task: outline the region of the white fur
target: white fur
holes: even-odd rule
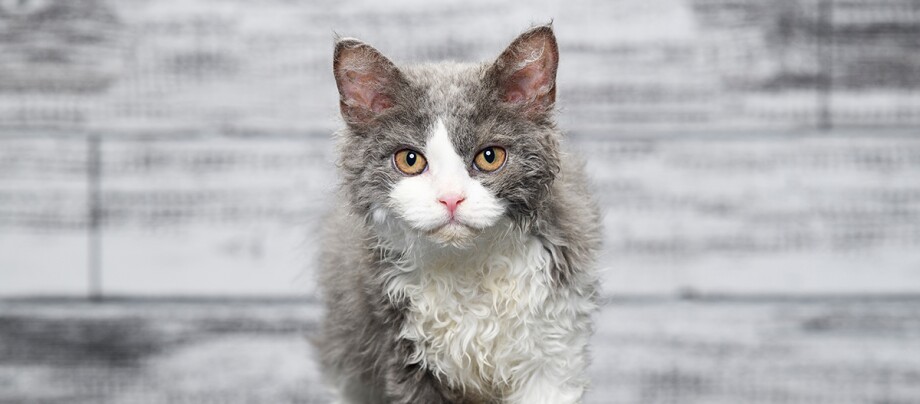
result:
[[[480,183],[472,179],[469,174],[470,162],[464,162],[455,151],[443,122],[438,120],[430,135],[423,152],[428,162],[428,169],[422,174],[402,179],[394,186],[390,193],[390,207],[412,227],[422,232],[435,232],[451,227],[481,230],[494,224],[505,210],[501,200],[494,196]],[[455,221],[460,224],[451,223],[449,210],[437,199],[448,194],[457,194],[466,198],[455,210]]]
[[[549,404],[577,403],[585,387],[586,347],[590,333],[589,315],[595,307],[589,298],[563,288],[554,288],[549,274],[550,256],[539,239],[523,233],[502,216],[505,209],[500,200],[468,175],[468,165],[455,152],[443,123],[438,121],[424,151],[430,165],[427,173],[404,179],[392,189],[390,202],[374,208],[373,219],[387,239],[382,241],[405,252],[406,259],[386,277],[388,296],[395,301],[409,301],[409,308],[401,337],[416,343],[413,361],[427,367],[440,379],[451,386],[492,399],[502,398],[506,403]],[[440,238],[423,236],[449,222],[449,214],[436,198],[443,192],[462,192],[467,199],[457,209],[457,218],[476,233],[463,246],[445,245]],[[388,209],[394,210],[398,215],[388,215]]]
[[[553,290],[548,274],[549,254],[538,239],[519,233],[508,223],[480,236],[470,254],[462,254],[426,243],[417,244],[413,256],[389,276],[388,293],[393,300],[409,300],[409,312],[400,337],[417,343],[413,361],[423,364],[451,386],[470,390],[488,397],[504,397],[508,403],[576,403],[584,390],[585,349],[590,331],[588,315],[595,307],[588,299],[565,290]]]

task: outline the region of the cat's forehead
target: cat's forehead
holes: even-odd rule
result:
[[[432,136],[438,122],[443,125],[454,146],[461,149],[475,142],[472,127],[476,125],[474,117],[482,115],[490,105],[488,101],[488,90],[484,81],[486,66],[481,64],[443,62],[434,64],[424,64],[402,67],[401,69],[410,85],[417,89],[420,96],[414,102],[413,110],[423,118],[417,121],[427,126],[418,128],[418,135],[424,138]]]
[[[422,89],[430,102],[447,108],[453,103],[461,101],[458,97],[470,96],[482,88],[485,65],[481,64],[446,62],[404,66],[400,68],[409,82],[416,87]]]

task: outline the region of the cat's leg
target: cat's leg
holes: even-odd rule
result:
[[[551,377],[538,376],[532,378],[525,383],[519,386],[517,390],[505,398],[505,403],[510,404],[575,404],[580,403],[585,391],[584,385],[562,384],[564,381]]]
[[[386,377],[386,394],[392,404],[417,404],[421,403],[432,404],[447,404],[456,403],[438,380],[427,370],[418,365],[405,366],[396,361],[392,362],[388,369]]]
[[[503,401],[507,404],[573,404],[580,403],[588,384],[587,373],[587,350],[588,332],[573,332],[567,336],[542,338],[530,355],[530,359],[520,366],[517,374],[513,375],[512,389]]]
[[[382,404],[386,403],[382,396],[382,392],[363,382],[356,376],[352,377],[344,376],[339,378],[333,383],[329,387],[331,395],[331,403],[336,404]]]

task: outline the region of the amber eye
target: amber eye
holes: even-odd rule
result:
[[[483,149],[475,156],[474,161],[475,166],[481,171],[486,172],[492,172],[501,168],[505,161],[506,157],[506,152],[502,147],[492,146]]]
[[[394,161],[397,168],[402,172],[408,175],[416,175],[422,173],[427,166],[427,162],[425,158],[421,153],[408,149],[404,149],[397,152],[394,156]]]

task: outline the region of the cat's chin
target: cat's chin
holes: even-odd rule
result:
[[[479,233],[479,231],[469,226],[455,222],[451,222],[431,231],[427,234],[430,239],[436,243],[446,246],[450,246],[456,248],[463,249],[471,247],[475,238]]]

